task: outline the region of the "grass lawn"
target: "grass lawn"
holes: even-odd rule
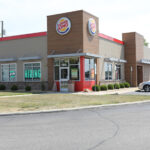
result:
[[[110,104],[126,102],[132,102],[137,101],[150,100],[150,96],[134,95],[114,95],[92,96],[68,94],[46,94],[34,95],[33,93],[33,95],[17,97],[0,97],[0,112],[8,112],[25,111],[38,110],[51,109],[68,108],[82,106],[97,105],[106,104]]]
[[[0,92],[0,96],[10,96],[21,95],[25,95],[30,94],[32,93],[24,92],[8,92],[2,91],[4,92]]]

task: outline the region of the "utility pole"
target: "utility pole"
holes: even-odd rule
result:
[[[4,28],[3,30],[4,26],[4,22],[2,21],[0,21],[1,23],[1,38],[3,38],[4,32]]]

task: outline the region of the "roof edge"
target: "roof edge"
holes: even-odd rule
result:
[[[124,42],[115,38],[111,37],[101,33],[99,33],[98,36],[102,38],[106,39],[110,41],[112,41],[119,44],[124,45]]]
[[[47,32],[39,32],[37,33],[32,33],[19,35],[11,36],[0,38],[0,42],[1,41],[13,40],[20,39],[28,38],[35,37],[46,36],[47,34]]]
[[[19,39],[30,38],[35,37],[46,36],[47,34],[46,30],[45,32],[42,32],[32,33],[19,35],[11,36],[0,38],[0,41],[17,40],[15,39]],[[119,44],[124,45],[124,42],[115,38],[111,37],[101,33],[99,33],[98,36],[105,39],[112,41]]]

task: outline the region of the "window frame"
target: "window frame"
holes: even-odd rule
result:
[[[74,81],[80,81],[80,57],[69,57],[69,59],[72,58],[78,58],[79,62],[78,60],[78,64],[70,64],[70,59],[69,62],[69,66],[68,64],[69,70],[69,80]],[[78,66],[79,72],[79,79],[78,80],[74,80],[70,79],[71,72],[70,67],[71,66]]]
[[[80,81],[80,63],[78,64],[71,64],[71,65],[69,63],[69,80],[74,81]],[[76,80],[70,79],[71,73],[71,71],[70,66],[74,66],[78,66],[79,76],[78,80]]]
[[[54,81],[59,81],[60,79],[60,59],[58,58],[54,58],[53,61],[53,77]],[[59,80],[55,80],[55,68],[56,66],[59,67]],[[58,60],[59,60],[59,65],[55,65],[55,59]]]
[[[53,70],[53,75],[54,81],[58,81],[60,80],[60,66],[56,65],[57,66],[53,66],[54,72]],[[59,75],[59,79],[57,80],[55,78],[55,67],[59,67],[59,71],[58,69]]]
[[[116,62],[115,67],[115,80],[119,81],[122,80],[121,69],[122,71],[121,67],[122,69],[122,65],[121,64],[117,64]],[[120,79],[117,79],[116,76],[116,72],[118,67],[116,66],[119,65],[120,67]]]
[[[17,63],[3,63],[5,64],[1,64],[1,82],[17,82]],[[9,65],[10,66],[10,64],[15,64],[16,68],[16,80],[14,81],[9,81],[11,80],[7,81],[2,81],[2,66],[5,65]],[[9,67],[9,68],[10,68],[11,67]],[[10,79],[10,78],[9,77],[9,79]]]
[[[69,74],[69,78],[68,82],[69,80],[74,81],[80,81],[80,57],[66,57],[62,58],[54,58],[53,60],[55,61],[55,59],[57,60],[58,59],[59,61],[59,65],[55,65],[55,63],[53,63],[53,68],[54,70],[56,66],[59,66],[59,80],[56,80],[55,79],[55,69],[53,72],[53,77],[54,81],[58,82],[59,81],[60,81],[60,67],[61,68],[60,64],[60,60],[63,59],[68,59],[68,64]],[[71,80],[70,77],[70,65],[74,66],[77,65],[78,65],[79,73],[79,80]],[[79,60],[78,64],[70,64],[69,58],[70,59],[71,58],[78,58]],[[66,68],[67,68],[67,67],[66,66]]]
[[[109,62],[104,62],[104,69],[105,81],[113,81],[113,63]],[[108,80],[107,78],[106,80],[106,75],[105,66],[106,64],[109,65],[107,64],[111,65],[111,70],[112,74],[111,75],[111,80],[109,77],[110,77],[108,73]],[[106,71],[109,73],[109,70]],[[107,66],[107,68],[108,68],[108,67]]]
[[[41,82],[42,76],[42,74],[41,69],[42,71],[41,61],[39,62],[24,62],[23,65],[23,81],[25,82]],[[36,81],[33,81],[33,79],[32,77],[32,81],[29,81],[25,80],[25,64],[34,64],[35,63],[40,63],[40,68],[41,76],[40,80]]]
[[[96,74],[95,74],[95,70],[97,69],[95,67],[96,62],[95,61],[96,59],[94,58],[85,57],[85,59],[84,59],[84,68],[85,68],[85,59],[89,59],[89,76],[90,76],[90,78],[88,79],[85,78],[84,80],[86,81],[95,81],[96,80]],[[90,66],[92,65],[90,64],[90,59],[94,59],[94,79],[91,79],[91,69]],[[85,77],[85,72],[84,72],[84,77]],[[84,71],[86,71],[84,70]]]

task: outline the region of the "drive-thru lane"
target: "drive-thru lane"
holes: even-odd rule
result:
[[[135,149],[137,150],[150,149],[150,103],[144,103],[142,104],[138,104],[119,106],[105,107],[63,112],[48,113],[34,114],[20,115],[4,116],[0,116],[0,149],[3,150],[67,150],[126,150],[131,150]]]

